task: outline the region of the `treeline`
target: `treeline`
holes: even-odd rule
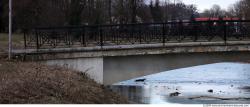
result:
[[[22,28],[31,28],[37,26],[57,26],[80,25],[85,25],[108,24],[116,24],[139,23],[158,22],[162,22],[173,19],[181,19],[190,18],[192,14],[197,13],[197,8],[193,5],[186,5],[181,2],[174,3],[169,0],[114,0],[13,0],[13,25],[15,30]],[[0,3],[1,7],[0,11],[1,25],[1,31],[8,29],[8,0],[0,0],[3,3]]]
[[[214,5],[209,9],[204,10],[204,12],[200,13],[200,16],[205,17],[235,17],[243,19],[248,20],[250,19],[250,1],[248,0],[239,0],[239,1],[229,7],[228,8],[227,10],[223,9],[218,5]]]
[[[175,3],[171,0],[13,0],[13,31],[19,30],[22,28],[30,28],[38,26],[58,26],[81,25],[87,25],[110,24],[116,24],[139,23],[146,23],[161,22],[165,22],[169,20],[189,20],[192,16],[201,17],[237,17],[246,19],[250,18],[250,0],[241,0],[232,6],[227,10],[221,9],[218,5],[214,5],[211,9],[206,10],[202,13],[198,13],[197,9],[195,5],[187,5],[183,3],[179,0]],[[8,28],[8,0],[0,0],[0,30],[6,32]]]
[[[239,1],[235,4],[229,8],[229,12],[230,11],[235,15],[233,16],[237,16],[240,17],[244,19],[248,19],[249,21],[250,17],[250,0],[241,0]]]

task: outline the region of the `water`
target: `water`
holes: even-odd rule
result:
[[[111,87],[114,91],[119,93],[128,98],[131,102],[135,103],[144,104],[250,104],[250,64],[236,63],[215,63],[217,64],[212,64],[192,67],[169,71],[164,72],[147,76],[137,78],[115,84]]]

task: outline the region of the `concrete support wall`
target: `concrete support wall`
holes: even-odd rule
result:
[[[49,65],[54,65],[66,67],[72,69],[83,72],[87,73],[90,77],[92,79],[93,79],[99,83],[103,84],[103,58],[79,58],[75,59],[70,59],[54,60],[49,60],[44,62]]]
[[[147,75],[161,72],[175,69],[194,66],[213,63],[224,62],[243,62],[250,61],[250,52],[215,52],[211,53],[188,53],[170,54],[148,55],[125,56],[102,57],[94,58],[81,58],[69,59],[51,60],[44,61],[49,65],[55,65],[65,67],[83,72],[87,73],[90,77],[99,83],[103,84],[108,85],[118,82],[134,78]]]
[[[194,66],[213,63],[224,62],[243,62],[250,61],[250,52],[215,52],[213,53],[189,53],[169,54],[149,55],[127,56],[120,56],[108,57],[100,58],[102,57],[94,58],[81,58],[69,59],[51,60],[44,61],[49,65],[55,65],[65,67],[83,72],[87,73],[90,77],[99,83],[103,84],[108,85],[118,82],[134,78],[147,75],[161,72],[175,69]]]
[[[222,62],[240,62],[249,61],[250,59],[250,52],[216,52],[212,53],[183,53],[175,54],[155,55],[151,55],[131,56],[104,57],[104,84],[111,84],[122,81],[138,77],[170,70],[186,67],[188,67],[206,64]]]

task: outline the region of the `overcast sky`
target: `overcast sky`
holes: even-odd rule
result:
[[[237,2],[238,1],[240,0],[181,0],[186,4],[195,4],[198,8],[199,11],[203,11],[204,9],[208,9],[212,7],[212,5],[216,4],[220,5],[223,9],[226,9],[231,5]]]

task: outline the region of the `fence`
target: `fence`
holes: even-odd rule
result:
[[[85,26],[79,26],[57,27],[43,27],[35,28],[31,30],[26,29],[24,33],[24,41],[25,48],[38,48],[36,49],[47,48],[84,47],[104,46],[121,45],[146,44],[167,43],[171,43],[176,42],[180,43],[187,42],[198,42],[229,41],[244,41],[249,40],[250,36],[250,21],[244,20],[234,20],[226,21],[220,20],[218,21],[181,21],[162,23],[152,23],[130,24],[107,25]]]

